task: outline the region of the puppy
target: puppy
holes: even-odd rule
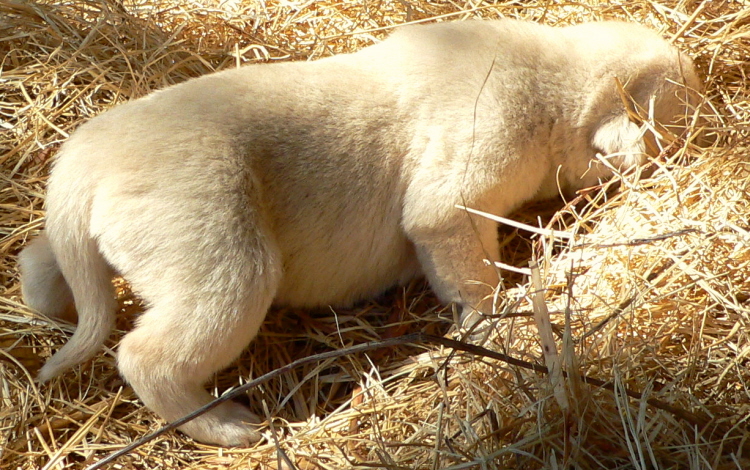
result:
[[[38,379],[45,382],[96,353],[111,330],[117,306],[110,278],[119,272],[148,305],[135,328],[120,342],[117,367],[146,405],[167,420],[176,420],[212,399],[202,385],[213,374],[233,361],[255,336],[271,304],[305,307],[350,304],[423,274],[443,303],[456,303],[464,315],[492,310],[486,298],[499,281],[495,270],[482,261],[498,257],[496,224],[455,208],[459,204],[503,216],[526,201],[590,186],[611,175],[611,168],[625,169],[645,162],[647,134],[629,119],[616,78],[630,97],[662,123],[684,128],[700,84],[691,61],[649,29],[633,24],[606,22],[559,28],[511,20],[462,22],[402,27],[384,42],[353,53],[306,63],[254,65],[197,78],[115,108],[83,125],[62,147],[49,180],[46,230],[20,254],[23,294],[29,307],[56,318],[74,303],[80,320],[74,335],[42,368]],[[255,416],[238,403],[227,403],[181,427],[195,440],[222,445],[244,445],[259,439]],[[597,162],[597,154],[607,155],[609,166]]]

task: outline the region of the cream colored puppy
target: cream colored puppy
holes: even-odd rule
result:
[[[202,386],[211,375],[231,363],[252,340],[272,303],[294,306],[345,305],[378,294],[388,287],[424,273],[442,302],[458,304],[465,314],[489,309],[484,299],[498,282],[498,275],[482,261],[498,257],[496,224],[455,208],[459,204],[504,215],[524,202],[591,185],[612,172],[594,161],[596,153],[606,154],[614,167],[630,167],[645,161],[642,130],[628,119],[615,77],[641,106],[652,106],[658,121],[684,125],[689,92],[700,86],[691,61],[653,32],[637,25],[605,22],[558,28],[510,20],[461,22],[404,27],[381,43],[358,52],[305,63],[248,66],[191,80],[113,109],[82,126],[62,148],[49,181],[46,231],[20,254],[24,296],[29,306],[55,318],[74,302],[80,319],[74,336],[42,369],[38,378],[44,382],[97,353],[111,330],[117,306],[110,278],[119,272],[145,301],[148,308],[119,346],[117,366],[145,404],[167,420],[175,420],[212,399]],[[240,404],[227,403],[182,427],[195,440],[224,445],[242,445],[259,439],[252,414]]]

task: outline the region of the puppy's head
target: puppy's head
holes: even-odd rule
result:
[[[702,107],[704,103],[702,96],[703,85],[696,71],[693,61],[685,54],[671,47],[665,47],[663,53],[652,62],[651,66],[632,78],[624,87],[624,92],[628,99],[625,103],[630,119],[648,130],[644,133],[647,153],[655,157],[659,152],[658,140],[668,143],[678,139],[687,139],[699,144],[706,140],[706,133],[701,131],[705,123]]]
[[[660,47],[645,48],[610,65],[613,70],[605,75],[588,108],[589,123],[593,123],[590,139],[591,147],[600,157],[587,178],[595,179],[613,171],[623,171],[643,164],[649,156],[656,157],[675,140],[685,139],[701,145],[711,143],[704,132],[700,132],[705,122],[701,112],[702,96],[702,84],[690,58],[662,40],[653,44]]]

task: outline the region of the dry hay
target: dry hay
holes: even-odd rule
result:
[[[197,444],[177,432],[168,434],[117,460],[117,468],[276,468],[281,453],[297,468],[742,468],[749,468],[750,375],[747,371],[750,283],[747,152],[750,92],[745,84],[750,54],[750,9],[740,1],[515,2],[415,1],[345,2],[73,0],[64,3],[0,0],[0,428],[0,468],[81,468],[164,424],[139,403],[115,371],[113,349],[140,307],[123,287],[118,330],[100,356],[45,386],[34,385],[32,377],[73,328],[50,324],[21,304],[15,255],[43,223],[44,183],[54,151],[78,124],[118,103],[190,77],[248,62],[314,58],[361,48],[383,36],[394,25],[423,20],[508,16],[558,25],[612,17],[650,24],[691,54],[708,80],[707,96],[715,112],[709,123],[720,135],[714,147],[703,150],[681,141],[665,150],[651,179],[624,178],[618,191],[588,191],[552,219],[549,227],[575,234],[571,239],[535,236],[504,227],[504,261],[524,266],[532,252],[540,259],[545,294],[563,365],[572,375],[553,389],[548,376],[497,361],[433,346],[407,346],[328,361],[296,370],[249,392],[249,399],[258,414],[276,417],[266,432],[269,441],[249,449],[223,449]],[[217,394],[301,357],[406,332],[447,333],[452,313],[440,305],[419,281],[364,306],[335,312],[277,311],[270,314],[262,333],[235,367],[218,375],[211,387]],[[498,298],[497,327],[485,345],[531,362],[543,363],[527,278],[509,273]],[[577,373],[609,382],[608,388],[584,383]],[[537,215],[516,214],[535,225]]]

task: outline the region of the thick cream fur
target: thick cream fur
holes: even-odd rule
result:
[[[135,329],[124,337],[118,352],[119,369],[147,406],[172,421],[209,401],[203,382],[238,356],[255,335],[272,303],[296,306],[345,305],[373,295],[423,273],[442,301],[457,303],[465,314],[490,309],[484,299],[498,283],[497,273],[481,261],[498,257],[496,224],[456,209],[457,203],[503,216],[526,201],[591,185],[612,173],[594,158],[598,152],[609,156],[613,167],[627,168],[645,161],[642,130],[628,119],[615,79],[645,109],[651,100],[657,120],[684,126],[691,90],[700,87],[690,60],[652,32],[638,25],[606,22],[556,28],[510,20],[459,22],[401,28],[386,41],[358,52],[311,62],[248,66],[191,80],[113,109],[82,126],[63,146],[49,181],[47,231],[20,255],[24,295],[29,305],[50,316],[60,316],[74,298],[80,321],[75,335],[41,370],[39,380],[47,380],[96,353],[109,333],[117,307],[111,283],[112,273],[121,273],[149,306]],[[227,404],[182,427],[194,439],[224,445],[243,445],[258,439],[254,416],[238,404]]]

